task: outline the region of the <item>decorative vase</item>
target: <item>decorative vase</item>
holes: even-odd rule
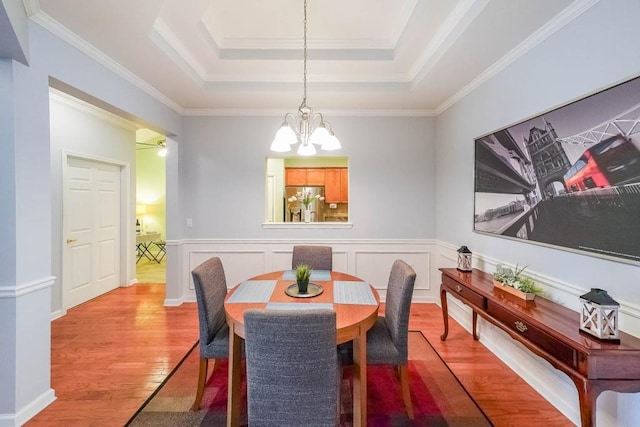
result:
[[[309,208],[305,208],[304,211],[304,222],[306,223],[311,222],[311,209]]]
[[[304,294],[307,293],[309,281],[308,280],[306,281],[297,281],[298,291],[300,294]]]
[[[534,300],[536,293],[526,293],[519,290],[514,287],[502,284],[502,283],[496,280],[492,280],[495,288],[510,294],[527,301]]]

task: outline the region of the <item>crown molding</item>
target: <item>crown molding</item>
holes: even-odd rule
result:
[[[423,109],[411,109],[403,110],[400,109],[396,110],[323,110],[323,115],[327,117],[436,117],[436,110]],[[247,117],[251,116],[256,117],[281,117],[290,111],[271,109],[256,110],[246,109],[186,109],[183,113],[184,116],[197,117]]]
[[[437,63],[445,53],[446,51],[475,19],[486,6],[490,0],[465,0],[456,6],[454,10],[447,18],[433,38],[413,64],[409,69],[409,78],[412,83],[412,89],[425,78],[428,73]]]
[[[203,87],[206,74],[205,68],[189,51],[186,46],[183,45],[179,39],[167,24],[160,18],[156,18],[149,33],[150,39],[183,71],[195,82],[201,87]]]
[[[576,0],[570,5],[539,29],[500,59],[456,93],[435,108],[436,115],[440,114],[463,98],[471,92],[496,75],[506,68],[511,64],[568,24],[587,10],[599,2],[601,0]]]
[[[40,10],[37,0],[26,0],[31,2],[29,7],[33,13],[29,16],[33,21],[64,41],[82,52],[120,77],[129,82],[179,114],[182,114],[184,109],[156,89],[145,81],[103,53],[92,45]]]

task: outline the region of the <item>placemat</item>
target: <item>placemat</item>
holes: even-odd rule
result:
[[[312,270],[310,278],[311,281],[331,281],[331,274],[329,270]],[[295,270],[288,270],[283,273],[282,280],[296,280]]]
[[[267,304],[266,309],[281,310],[295,310],[318,309],[328,309],[333,310],[333,304],[329,303],[290,303],[276,302],[272,302]]]
[[[351,281],[334,281],[334,302],[344,304],[376,305],[377,303],[376,299],[371,291],[370,286],[367,282]]]
[[[275,280],[252,280],[241,283],[228,300],[227,303],[267,303],[269,300],[275,288],[277,281]]]

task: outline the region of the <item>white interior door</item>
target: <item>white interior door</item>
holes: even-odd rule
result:
[[[65,243],[63,269],[64,304],[66,309],[70,308],[118,287],[120,274],[120,167],[100,162],[72,157],[67,157],[64,187],[64,206],[63,210]]]

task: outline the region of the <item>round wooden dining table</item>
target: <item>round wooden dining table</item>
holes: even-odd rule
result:
[[[294,297],[287,294],[287,288],[296,283],[291,271],[284,270],[267,273],[251,278],[233,288],[226,296],[224,305],[227,322],[230,328],[229,339],[229,375],[227,417],[227,426],[238,426],[240,419],[241,351],[244,334],[244,312],[249,309],[269,309],[326,308],[334,310],[336,314],[336,326],[337,344],[353,341],[353,426],[366,426],[367,415],[366,340],[367,331],[376,323],[380,301],[378,293],[373,286],[367,284],[370,293],[363,299],[350,291],[349,282],[364,282],[360,278],[344,273],[333,271],[319,271],[316,280],[313,275],[310,281],[322,287],[322,293],[313,297]],[[255,285],[255,298],[246,296]],[[362,291],[362,286],[354,286],[350,289]],[[238,298],[242,292],[243,298]]]

